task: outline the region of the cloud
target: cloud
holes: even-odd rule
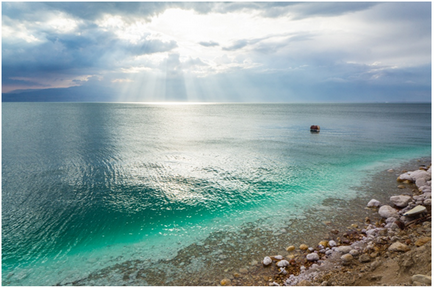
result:
[[[212,41],[205,42],[203,41],[201,42],[199,42],[199,44],[206,47],[210,47],[219,46],[219,43]]]
[[[327,100],[352,100],[346,97],[373,99],[365,95],[403,95],[404,91],[416,91],[419,99],[430,99],[431,71],[431,3],[384,3],[340,2],[336,3],[256,2],[146,2],[142,3],[110,2],[2,2],[2,70],[3,92],[21,88],[20,95],[38,95],[37,90],[24,93],[22,89],[41,89],[54,97],[54,92],[71,96],[73,92],[102,91],[108,96],[114,93],[134,95],[128,99],[140,99],[143,89],[161,99],[189,99],[189,95],[206,95],[214,99],[243,99],[242,94],[252,95],[251,99],[261,100],[271,96],[272,101],[319,101],[320,96]],[[206,85],[214,87],[216,91],[207,90]],[[64,88],[55,90],[43,89],[50,87]]]

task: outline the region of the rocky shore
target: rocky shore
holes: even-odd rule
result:
[[[255,281],[254,285],[273,286],[421,286],[431,286],[431,166],[422,166],[416,171],[402,171],[397,180],[399,189],[411,188],[410,192],[405,192],[400,195],[391,196],[386,204],[374,199],[368,202],[365,209],[370,209],[374,212],[372,217],[367,217],[359,222],[351,224],[345,231],[331,230],[327,238],[319,242],[316,247],[310,247],[303,243],[295,243],[286,247],[287,255],[272,255],[264,257],[257,265],[259,269],[266,270],[270,276],[257,276],[264,275],[261,270],[256,269]],[[245,285],[235,272],[234,277],[222,279],[219,285]],[[397,173],[390,169],[388,173]]]

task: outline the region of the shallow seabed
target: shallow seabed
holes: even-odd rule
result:
[[[244,224],[238,232],[219,232],[213,233],[203,241],[188,246],[182,249],[170,259],[161,259],[157,261],[130,260],[95,272],[83,279],[67,283],[61,281],[61,285],[119,285],[186,286],[219,285],[221,278],[234,279],[234,275],[238,274],[238,282],[244,285],[252,285],[257,286],[269,283],[263,280],[263,276],[272,276],[273,272],[267,267],[262,266],[261,261],[265,256],[290,254],[284,249],[290,245],[298,246],[304,244],[315,247],[321,240],[329,239],[331,229],[343,231],[351,224],[364,222],[365,217],[372,219],[380,219],[374,210],[365,208],[368,201],[373,198],[383,203],[388,203],[390,196],[408,193],[413,189],[414,185],[406,185],[405,189],[399,189],[396,179],[404,169],[415,170],[422,166],[427,166],[431,164],[431,158],[421,158],[379,171],[363,181],[362,186],[350,188],[357,192],[358,197],[348,200],[328,198],[321,205],[312,209],[307,209],[303,215],[282,220],[285,227],[279,230],[269,229],[257,222]],[[392,167],[394,172],[388,172]]]

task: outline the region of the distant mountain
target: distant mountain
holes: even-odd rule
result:
[[[16,90],[6,93],[2,93],[2,102],[115,102],[117,98],[114,92],[109,88],[100,86],[96,88],[92,88],[83,86],[74,86],[76,87],[62,88],[40,89]]]

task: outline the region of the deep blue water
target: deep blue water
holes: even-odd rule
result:
[[[282,224],[278,220],[302,214],[306,207],[314,207],[328,197],[351,198],[355,192],[347,187],[355,185],[371,171],[419,157],[431,156],[431,104],[221,104],[177,105],[66,103],[2,103],[2,285],[52,285],[82,278],[90,272],[130,259],[164,258],[193,243],[198,243],[217,230],[236,231],[244,223],[261,223],[278,229]],[[311,134],[309,128],[312,124],[321,125],[321,133]]]

